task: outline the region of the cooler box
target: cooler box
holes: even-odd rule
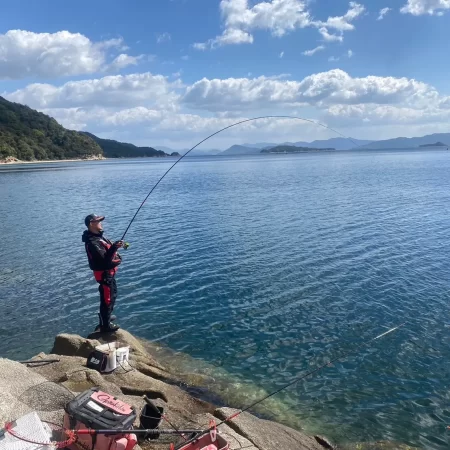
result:
[[[132,426],[137,416],[136,412],[134,408],[109,394],[101,391],[96,388],[92,388],[79,395],[65,406],[64,427],[68,429],[105,429],[130,430],[130,433],[123,434],[103,435],[92,436],[88,435],[80,435],[77,442],[70,447],[71,450],[80,450],[80,445],[86,450],[132,450],[137,442],[136,436],[132,432]]]

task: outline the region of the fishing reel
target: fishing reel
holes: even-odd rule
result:
[[[123,247],[126,251],[129,247],[131,245],[127,242],[126,241],[123,245]]]

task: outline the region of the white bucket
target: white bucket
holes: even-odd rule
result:
[[[117,349],[116,352],[116,360],[118,365],[120,365],[127,364],[129,359],[129,353],[130,347],[128,346],[124,347],[122,347]]]
[[[105,366],[104,372],[110,372],[114,371],[117,367],[117,358],[116,354],[117,354],[116,344],[115,342],[111,342],[111,343],[99,345],[100,346],[96,346],[96,350],[100,351],[106,355],[107,360],[106,367]]]

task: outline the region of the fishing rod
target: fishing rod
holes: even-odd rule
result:
[[[291,119],[298,120],[314,124],[320,126],[333,132],[346,139],[349,139],[355,146],[359,146],[354,140],[327,126],[316,121],[295,116],[283,115],[268,115],[266,116],[261,116],[243,120],[240,121],[225,127],[213,133],[198,143],[181,156],[160,178],[152,188],[143,201],[132,218],[121,238],[120,241],[123,241],[131,225],[149,197],[160,183],[173,168],[186,156],[200,145],[211,138],[224,131],[241,124],[262,119],[278,118],[279,119]],[[128,248],[128,242],[124,248]]]
[[[287,384],[251,404],[243,409],[236,412],[227,417],[217,424],[205,430],[203,434],[213,431],[216,428],[232,420],[257,405],[304,379],[323,370],[326,367],[344,358],[358,350],[369,345],[373,342],[386,336],[404,326],[407,322],[401,324],[360,344],[355,348],[349,351],[344,352],[315,369],[312,370],[296,378]],[[193,442],[202,435],[199,435],[182,444],[184,445]]]

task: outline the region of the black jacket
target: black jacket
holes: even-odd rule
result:
[[[103,236],[103,233],[95,234],[86,229],[82,236],[82,240],[85,244],[86,253],[88,257],[89,265],[90,269],[94,271],[102,271],[114,269],[121,264],[122,260],[121,256],[117,251],[117,247],[113,244],[107,238]]]

